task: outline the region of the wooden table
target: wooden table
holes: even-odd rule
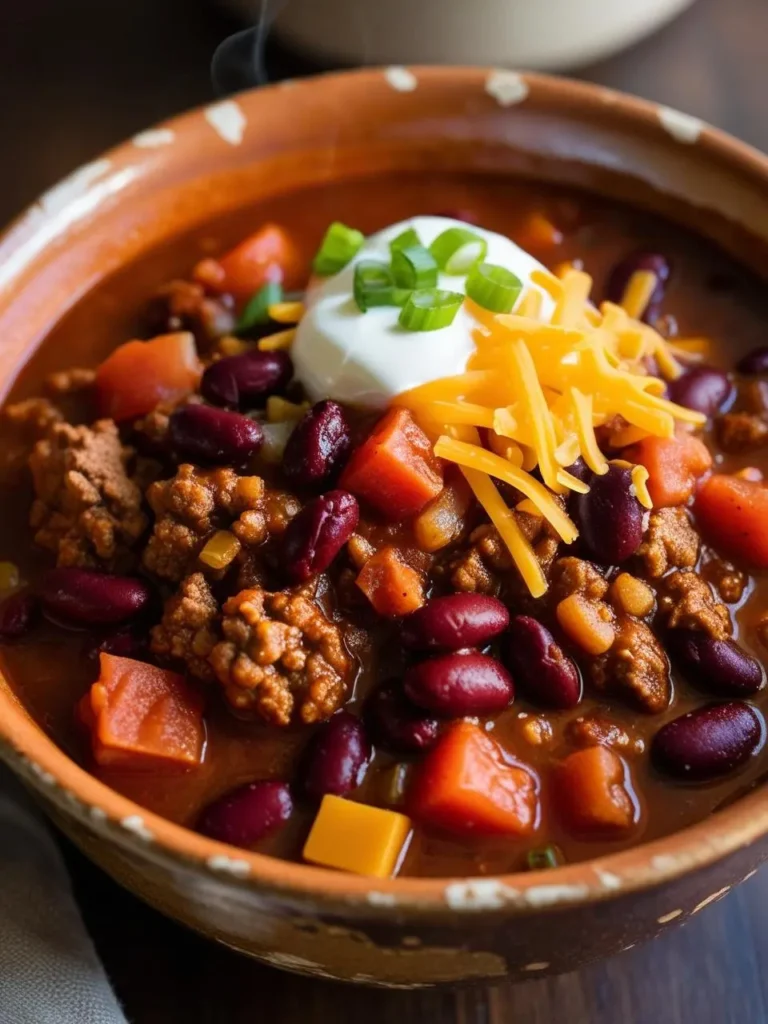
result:
[[[257,1021],[341,1024],[409,1024],[427,1020],[434,1024],[763,1024],[768,1020],[768,975],[761,969],[768,956],[768,874],[763,873],[679,930],[648,946],[559,979],[459,992],[377,993],[279,974],[208,943],[155,914],[115,886],[71,849],[66,849],[86,921],[133,1024],[240,1024]],[[27,3],[4,3],[0,14],[0,221],[6,220],[56,179],[112,144],[159,119],[210,99],[208,68],[212,49],[234,28],[222,15],[189,0],[37,0]],[[632,51],[583,71],[583,77],[685,109],[768,150],[766,42],[768,38],[767,0],[700,0],[680,19]],[[269,56],[272,72],[296,71],[290,58],[274,52]]]

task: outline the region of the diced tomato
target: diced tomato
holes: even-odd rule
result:
[[[121,421],[148,414],[161,402],[180,400],[196,389],[202,370],[197,354],[193,335],[185,331],[160,336],[150,341],[132,341],[118,347],[97,369],[96,384],[99,407],[102,415]]]
[[[712,475],[700,488],[694,506],[695,515],[705,537],[721,552],[757,568],[768,569],[768,487],[765,482],[729,475]]]
[[[200,696],[180,675],[136,660],[100,653],[100,678],[91,688],[86,704],[78,709],[82,720],[91,722],[93,753],[98,764],[132,770],[173,771],[192,768],[201,764],[204,744],[203,708]]]
[[[407,615],[422,606],[425,600],[422,577],[417,571],[402,560],[396,548],[388,546],[383,548],[367,561],[358,575],[356,583],[371,603],[378,614],[387,617],[395,617]]]
[[[478,725],[464,721],[453,725],[440,739],[420,767],[408,795],[409,814],[416,820],[454,833],[486,835],[500,834],[520,836],[530,835],[537,827],[538,800],[534,775],[523,767],[507,763],[500,745]]]
[[[289,287],[299,284],[303,268],[301,257],[294,243],[284,228],[278,225],[267,223],[219,259],[207,259],[200,262],[194,272],[194,278],[214,292],[230,294],[242,302],[248,301],[266,282],[286,282]]]
[[[679,437],[665,438],[650,436],[625,450],[624,457],[631,462],[642,465],[648,470],[649,478],[647,484],[648,490],[655,507],[664,507],[684,504],[694,493],[697,482],[712,466],[712,457],[704,442],[688,433]]]
[[[556,794],[559,810],[569,829],[578,834],[591,833],[608,834],[627,830],[635,823],[636,805],[628,789],[628,770],[623,760],[615,752],[604,746],[595,746],[570,754],[556,769]]]
[[[527,218],[520,232],[515,232],[515,239],[522,248],[527,249],[544,250],[552,248],[560,244],[563,240],[563,234],[541,211],[534,211]]]
[[[422,510],[427,503],[439,494],[443,486],[443,472],[441,463],[434,454],[428,437],[405,408],[391,408],[379,422],[371,434],[354,452],[341,476],[341,486],[369,503],[389,518],[396,520],[412,517]]]

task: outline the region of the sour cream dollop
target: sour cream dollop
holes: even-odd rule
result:
[[[446,229],[456,226],[466,228],[467,224],[445,217],[419,216],[391,226],[369,237],[351,262],[339,273],[325,280],[310,293],[307,311],[298,328],[291,352],[296,374],[312,400],[327,398],[370,408],[382,408],[397,394],[430,381],[463,372],[474,349],[473,332],[479,324],[463,304],[450,325],[439,330],[420,332],[406,330],[398,324],[399,307],[377,307],[361,313],[353,297],[354,266],[362,259],[390,260],[389,243],[408,228],[413,228],[426,248]],[[503,266],[514,273],[528,287],[531,272],[546,268],[505,236],[473,226],[471,230],[487,242],[485,261]],[[439,274],[437,287],[465,294],[466,275]],[[544,292],[543,313],[552,313],[552,301]]]

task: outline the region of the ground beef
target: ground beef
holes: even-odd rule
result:
[[[235,325],[235,317],[232,305],[226,299],[207,296],[202,285],[184,280],[175,280],[166,285],[155,294],[148,312],[148,330],[152,335],[188,331],[192,332],[201,349],[207,349],[218,337],[231,333]]]
[[[673,568],[693,568],[698,558],[700,541],[698,535],[692,525],[688,512],[682,507],[670,507],[659,509],[651,513],[645,538],[636,555],[643,561],[646,577],[652,579],[657,579]]]
[[[115,422],[101,419],[91,427],[55,423],[46,438],[37,443],[29,459],[36,495],[30,517],[37,543],[56,553],[58,565],[98,566],[119,571],[129,569],[134,563],[132,548],[145,531],[148,522],[142,511],[142,491],[129,476],[127,468],[133,459],[133,450],[122,445]]]
[[[616,621],[616,639],[607,653],[595,659],[590,666],[590,677],[596,689],[601,692],[617,693],[628,698],[643,711],[656,714],[668,706],[671,690],[668,659],[658,639],[645,623],[628,615],[620,615]]]
[[[725,451],[731,453],[740,453],[760,449],[768,440],[768,422],[763,415],[747,412],[729,412],[718,418],[717,423],[717,433],[720,446]]]
[[[65,395],[84,390],[92,386],[96,377],[96,371],[90,368],[70,368],[72,369],[52,373],[46,379],[45,385],[48,392],[54,395]]]
[[[183,663],[191,674],[203,680],[212,680],[214,675],[208,660],[219,638],[217,623],[220,613],[218,605],[203,574],[194,573],[183,580],[177,593],[166,602],[161,623],[151,630],[151,649],[154,654]]]
[[[631,735],[629,731],[598,711],[585,716],[580,716],[570,722],[567,728],[567,736],[574,743],[582,747],[597,746],[607,746],[627,754],[640,755],[645,751],[645,741],[640,737]]]
[[[659,587],[659,611],[667,627],[671,629],[685,629],[704,632],[714,639],[724,639],[731,635],[732,627],[728,610],[723,604],[717,602],[709,585],[698,573],[689,570],[673,572],[662,580]]]
[[[608,590],[609,584],[597,567],[591,562],[571,556],[566,556],[556,560],[552,566],[551,581],[551,594],[554,601],[558,603],[572,594],[577,593],[583,594],[589,601],[599,601],[604,598]]]
[[[735,604],[740,601],[749,582],[747,574],[737,568],[733,564],[718,557],[711,557],[702,565],[702,574],[705,579],[714,586],[722,601],[728,604]]]
[[[19,428],[27,437],[36,439],[44,437],[53,425],[62,421],[63,416],[60,410],[47,399],[38,397],[23,400],[6,407],[3,411],[4,418],[15,427]]]
[[[482,524],[469,535],[468,544],[450,563],[451,583],[456,591],[496,594],[501,586],[501,577],[515,570],[515,564],[497,529],[492,524]],[[543,518],[523,512],[515,512],[514,516],[523,534],[532,545],[543,570],[548,573],[559,549],[559,541]]]
[[[341,628],[329,620],[307,591],[271,593],[258,588],[238,593],[225,604],[221,629],[224,639],[215,646],[208,659],[232,706],[241,711],[254,712],[273,724],[285,726],[295,719],[307,724],[327,719],[343,704],[353,671],[353,662],[345,648]]]

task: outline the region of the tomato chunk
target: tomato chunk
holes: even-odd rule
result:
[[[102,415],[121,421],[148,414],[161,402],[180,400],[196,389],[202,370],[197,354],[193,334],[186,332],[179,332],[160,336],[150,341],[131,341],[118,347],[97,369],[96,384],[99,408]]]
[[[387,517],[396,520],[412,517],[422,510],[427,503],[439,494],[443,486],[443,472],[441,463],[434,454],[429,439],[405,408],[393,408],[379,421],[371,434],[354,452],[341,477],[341,486],[367,501]]]
[[[655,507],[665,507],[683,504],[693,495],[697,482],[712,466],[712,456],[703,442],[689,433],[680,437],[664,438],[650,436],[625,450],[625,458],[646,468],[649,475],[647,487]]]
[[[79,708],[80,718],[91,726],[94,757],[99,765],[133,770],[172,771],[196,767],[201,763],[204,745],[203,706],[199,694],[178,674],[136,660],[100,653],[100,676]]]
[[[763,482],[730,475],[713,475],[702,486],[695,501],[694,510],[698,522],[704,534],[718,550],[752,566],[763,569],[768,568],[768,486]]]
[[[604,746],[594,746],[571,754],[558,766],[556,778],[556,793],[559,809],[566,824],[573,832],[609,834],[628,830],[635,822],[637,809],[628,787],[628,770],[623,760],[615,752]]]
[[[388,617],[404,616],[416,610],[424,604],[424,589],[421,575],[402,560],[396,548],[387,546],[371,557],[364,565],[357,578],[356,583],[380,615]]]
[[[414,819],[459,834],[526,836],[537,828],[538,802],[535,777],[524,768],[507,763],[500,745],[479,726],[465,721],[453,725],[427,756],[416,777],[408,795],[409,812]]]
[[[231,294],[240,301],[247,301],[267,282],[286,282],[291,286],[298,283],[303,269],[300,254],[288,233],[280,225],[267,223],[219,259],[207,259],[200,262],[194,272],[195,278],[214,292]]]

